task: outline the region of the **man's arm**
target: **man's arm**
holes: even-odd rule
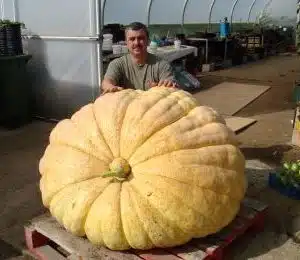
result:
[[[100,88],[102,90],[102,94],[119,91],[123,89],[119,85],[121,81],[122,73],[122,67],[119,59],[116,59],[112,61],[109,64]]]
[[[121,90],[124,88],[117,86],[117,85],[114,80],[109,78],[105,76],[101,84],[102,95],[103,94],[111,92],[116,92]]]
[[[179,87],[177,82],[172,68],[170,64],[166,61],[162,60],[159,65],[159,78],[157,83],[155,84],[158,86],[172,87],[177,88]]]

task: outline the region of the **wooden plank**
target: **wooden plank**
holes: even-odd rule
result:
[[[55,250],[51,247],[47,245],[44,246],[40,247],[39,247],[35,249],[38,256],[42,259],[46,260],[51,259],[60,260],[64,260],[68,259],[66,258],[60,254]]]
[[[74,236],[63,228],[50,214],[46,214],[32,220],[31,226],[27,230],[27,237],[30,233],[33,241],[29,248],[43,247],[48,240],[52,241],[70,254],[67,259],[78,260],[86,260],[101,259],[112,260],[116,259],[131,260],[177,260],[182,259],[187,260],[222,259],[224,248],[253,226],[255,226],[257,221],[263,219],[264,211],[268,206],[261,202],[246,197],[242,202],[240,210],[236,218],[226,227],[217,233],[200,239],[194,239],[189,243],[185,245],[173,248],[155,249],[145,251],[139,250],[133,250],[129,252],[112,251],[106,248],[93,246],[87,239]]]
[[[154,249],[145,251],[137,250],[136,250],[133,252],[143,259],[148,260],[180,260],[180,258],[175,255],[171,254],[168,252],[164,250],[160,249]]]
[[[49,240],[49,238],[43,235],[36,231],[34,227],[32,225],[28,225],[26,226],[25,227],[25,240],[27,248],[30,250],[34,249],[34,248],[42,246],[46,244]]]
[[[250,208],[242,204],[239,213],[238,211],[238,216],[249,220],[253,220],[256,216],[257,215],[257,211],[252,208]]]
[[[223,246],[232,242],[239,234],[243,233],[247,229],[249,225],[249,221],[247,221],[244,219],[237,216],[231,223],[220,231],[215,234],[209,236],[212,241],[215,239],[215,241],[223,241],[225,242],[221,245]]]
[[[233,117],[231,116],[229,117],[225,117],[225,120],[226,124],[232,131],[237,132],[257,122],[257,120],[252,118],[237,117]]]
[[[268,207],[267,204],[264,203],[260,201],[252,199],[247,197],[243,200],[243,204],[248,207],[255,209],[257,211],[262,211],[266,209]]]
[[[179,247],[170,248],[168,249],[167,250],[185,260],[203,260],[207,258],[208,254],[204,251],[194,246],[190,243],[187,244]]]
[[[221,259],[221,257],[223,253],[223,249],[226,245],[223,241],[219,240],[216,242],[211,243],[208,238],[204,238],[200,239],[196,239],[193,241],[193,245],[198,248],[205,252],[208,256],[213,256],[214,258],[212,259]]]
[[[217,110],[220,114],[225,115],[232,116],[261,95],[271,88],[270,86],[256,85],[244,84],[240,83],[228,82],[224,82],[207,89],[203,89],[193,95],[197,99],[200,104],[204,105],[209,106]]]
[[[33,219],[32,224],[37,231],[50,239],[58,245],[59,245],[72,255],[73,254],[84,258],[93,259],[105,258],[107,260],[139,260],[141,259],[137,256],[128,252],[112,251],[106,248],[93,246],[87,239],[79,237],[73,235],[67,231],[52,217],[48,213],[37,218]]]

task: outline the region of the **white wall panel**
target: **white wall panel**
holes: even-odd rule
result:
[[[98,88],[96,78],[96,72],[97,64],[94,58],[96,55],[96,44],[93,42],[68,42],[54,41],[50,40],[46,41],[38,39],[30,39],[28,43],[28,50],[33,55],[33,59],[29,62],[28,67],[33,85],[34,98],[36,101],[37,115],[42,117],[59,119],[70,115],[82,106],[92,101],[97,93]]]
[[[95,25],[94,17],[91,17],[91,9],[94,14],[95,7],[92,1],[87,0],[83,1],[79,0],[53,0],[49,1],[41,0],[16,0],[17,14],[18,20],[23,21],[33,34],[43,35],[76,36],[86,36],[91,34],[91,31],[94,31],[94,23]]]

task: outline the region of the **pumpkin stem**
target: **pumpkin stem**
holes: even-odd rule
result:
[[[125,175],[120,171],[120,172],[113,171],[109,171],[105,173],[102,175],[103,178],[110,177],[124,178],[127,176],[123,176]]]
[[[117,179],[126,179],[126,177],[130,174],[131,170],[130,166],[126,160],[122,158],[115,158],[109,166],[109,171],[105,172],[102,176],[103,178],[108,177],[113,177]]]

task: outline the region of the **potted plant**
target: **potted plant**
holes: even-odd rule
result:
[[[281,168],[279,169],[274,173],[270,173],[269,178],[269,186],[282,194],[291,198],[297,199],[300,200],[300,160],[295,161],[297,162],[284,162]]]
[[[23,50],[21,32],[21,28],[24,27],[24,24],[20,22],[7,20],[3,20],[2,22],[5,28],[6,32],[7,51],[8,55],[19,55],[23,54]]]
[[[7,54],[7,45],[6,28],[5,24],[1,19],[0,21],[0,56],[6,56]]]

